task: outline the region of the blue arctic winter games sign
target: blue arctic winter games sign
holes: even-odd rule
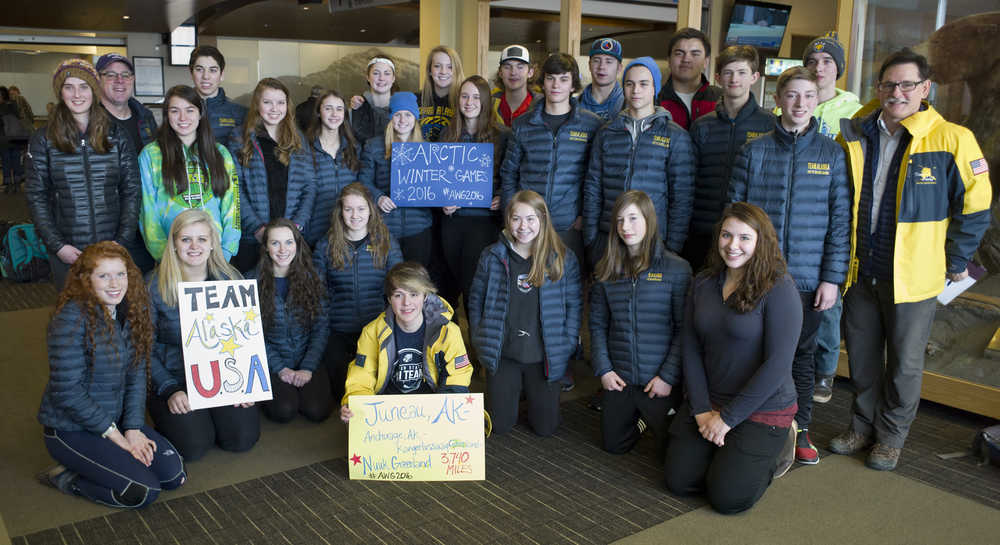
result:
[[[493,143],[428,143],[394,142],[392,146],[391,173],[391,198],[399,207],[430,207],[453,206],[489,208],[493,195]]]

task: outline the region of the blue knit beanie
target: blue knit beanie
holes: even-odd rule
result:
[[[418,121],[420,117],[416,95],[411,92],[399,92],[392,95],[390,99],[390,116],[394,115],[398,112],[403,111],[410,111]]]
[[[655,91],[654,96],[659,94],[661,86],[661,72],[654,59],[648,56],[644,56],[635,59],[627,65],[623,73],[622,85],[624,85],[625,78],[631,68],[638,65],[645,67],[651,72]]]

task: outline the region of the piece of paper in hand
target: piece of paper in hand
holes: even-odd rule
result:
[[[966,278],[958,282],[953,282],[946,279],[944,291],[936,297],[942,305],[947,305],[956,297],[968,289],[987,274],[986,270],[977,264],[970,261],[967,266],[969,274]]]

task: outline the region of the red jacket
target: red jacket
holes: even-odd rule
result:
[[[702,74],[702,84],[693,97],[691,107],[692,112],[688,112],[686,105],[674,91],[671,77],[666,81],[658,97],[659,104],[671,114],[672,120],[687,130],[693,120],[714,111],[716,104],[721,98],[722,90],[715,86],[711,86],[706,77]]]

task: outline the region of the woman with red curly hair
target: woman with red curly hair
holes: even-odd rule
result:
[[[41,475],[42,481],[68,494],[79,495],[101,504],[120,508],[141,508],[153,502],[161,490],[178,488],[186,479],[182,460],[171,443],[145,424],[146,383],[153,337],[149,298],[140,273],[125,248],[114,242],[104,241],[86,247],[72,266],[49,326],[47,341],[50,367],[50,378],[43,395],[38,418],[44,429],[44,442],[50,454],[59,464]]]

